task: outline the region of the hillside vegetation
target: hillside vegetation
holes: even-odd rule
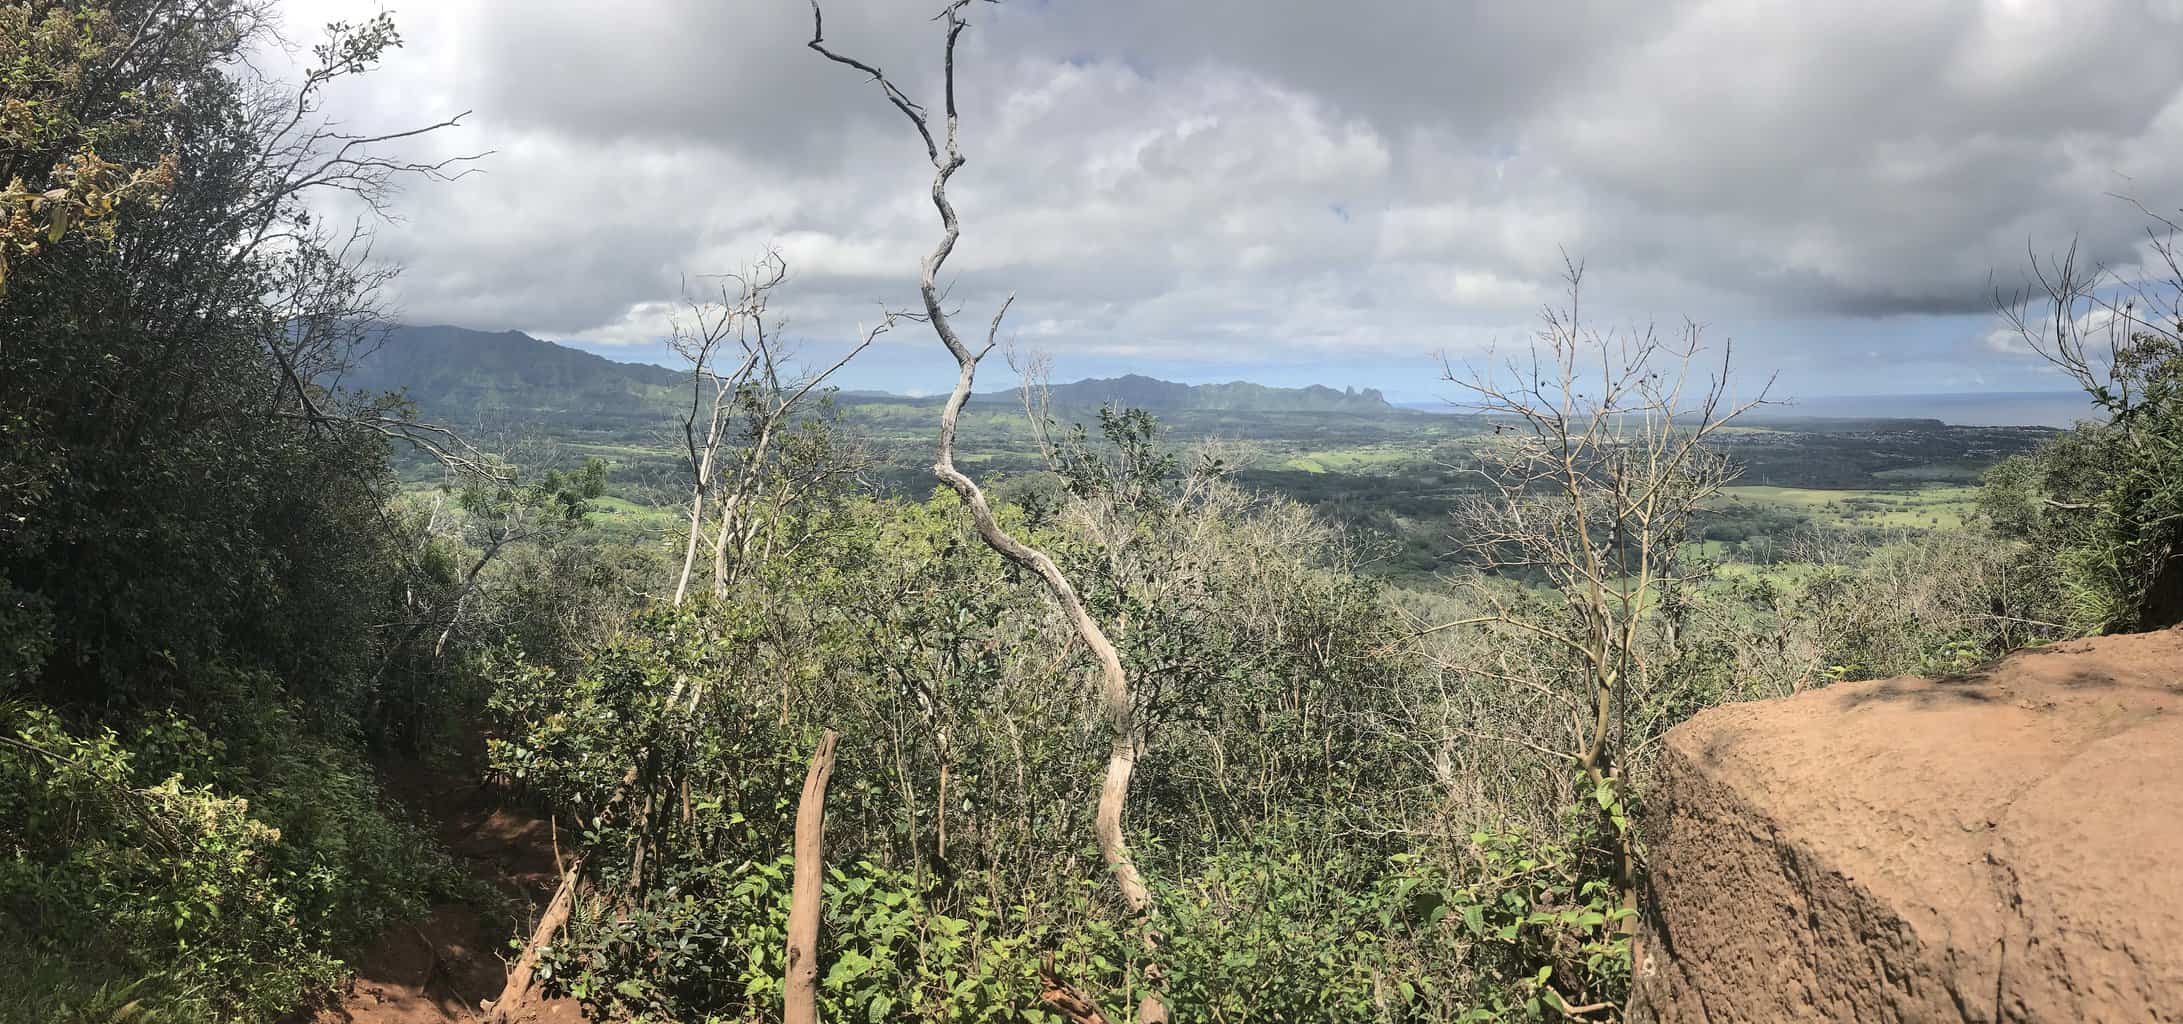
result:
[[[1374,393],[1229,385],[1186,385],[1137,377],[1053,385],[1042,393],[1051,415],[1073,423],[1092,423],[1107,404],[1155,412],[1165,444],[1216,446],[1235,480],[1254,489],[1300,500],[1374,549],[1364,570],[1406,582],[1427,581],[1459,558],[1461,545],[1443,521],[1452,498],[1470,486],[1465,449],[1493,426],[1475,413],[1427,413],[1390,407]],[[679,419],[691,400],[689,376],[651,365],[620,363],[518,334],[393,326],[374,336],[340,383],[359,392],[400,392],[425,419],[509,443],[513,458],[530,465],[568,469],[593,456],[606,460],[620,523],[668,519],[687,485]],[[1744,469],[1742,481],[1703,515],[1695,531],[1712,555],[1759,563],[1778,561],[1797,536],[1851,527],[1916,532],[1958,522],[1968,499],[1960,489],[2008,456],[2028,452],[2055,433],[2045,428],[1955,427],[1932,420],[1810,418],[1772,405],[1755,410],[1714,442]],[[860,455],[860,472],[881,491],[915,498],[929,491],[932,433],[942,400],[862,392],[834,394],[828,412]],[[975,395],[964,409],[964,459],[999,477],[1031,478],[1045,472],[1018,388]],[[442,467],[428,456],[412,454],[396,463],[413,485],[437,485]]]
[[[458,992],[439,966],[423,972],[430,1004],[514,1020],[551,997],[613,1021],[1617,1021],[1647,874],[1641,819],[1665,731],[1705,707],[1900,672],[1956,672],[2052,638],[2174,622],[2183,537],[2178,280],[2145,285],[2129,319],[2085,317],[2114,287],[2091,281],[2042,297],[2070,324],[2109,324],[2119,377],[2083,335],[2035,335],[2107,411],[2069,433],[1895,421],[1795,422],[1728,401],[1725,353],[1702,335],[1605,332],[1577,315],[1581,271],[1538,329],[1528,378],[1447,375],[1471,416],[1391,411],[1376,393],[1027,378],[975,386],[990,309],[951,320],[942,298],[948,245],[977,226],[937,203],[920,311],[887,318],[963,382],[947,399],[855,397],[787,365],[768,305],[797,286],[765,252],[671,338],[681,368],[630,367],[511,335],[390,327],[372,298],[390,270],[356,258],[369,247],[309,213],[313,189],[342,189],[373,204],[461,169],[396,161],[338,127],[326,98],[400,42],[388,16],[329,27],[302,82],[265,83],[245,57],[269,29],[248,3],[0,1],[0,205],[0,977],[0,1020],[214,1022],[366,1018],[346,979],[376,939],[408,942],[429,906],[464,908],[508,957],[505,992]],[[434,826],[386,780],[424,776],[535,818],[558,889],[503,892],[437,847]],[[960,166],[953,129],[897,104],[931,148],[936,196]],[[952,87],[961,2],[938,20],[936,66]]]

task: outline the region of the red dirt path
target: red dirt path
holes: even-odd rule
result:
[[[479,784],[473,767],[438,774],[412,760],[383,768],[390,792],[435,823],[442,844],[477,876],[512,896],[525,919],[517,922],[507,911],[454,903],[435,905],[425,922],[393,926],[359,961],[354,977],[336,1002],[310,1017],[311,1024],[438,1024],[482,1020],[485,1001],[498,996],[504,980],[509,937],[528,929],[559,879],[552,826],[533,813],[508,803],[497,789]],[[517,1019],[549,1024],[575,1024],[586,1019],[574,999],[537,1000],[519,1009]]]

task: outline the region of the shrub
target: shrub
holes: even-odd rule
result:
[[[345,971],[339,958],[451,885],[452,869],[423,836],[384,810],[366,769],[342,744],[308,734],[261,679],[252,684],[262,703],[220,703],[207,708],[206,727],[171,713],[149,719],[126,740],[110,728],[78,734],[47,709],[18,703],[0,711],[0,916],[32,940],[0,951],[0,996],[33,1019],[65,1019],[121,997],[167,1021],[270,1020],[331,989]]]

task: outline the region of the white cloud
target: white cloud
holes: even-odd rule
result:
[[[1470,3],[1059,0],[981,8],[960,56],[967,165],[956,181],[966,234],[951,266],[955,300],[982,312],[1015,291],[1017,334],[1056,352],[1161,360],[1275,363],[1465,347],[1503,336],[1559,291],[1563,249],[1589,261],[1601,315],[1630,319],[1723,318],[1755,340],[1749,359],[1826,367],[1801,345],[1858,337],[1887,322],[1937,357],[1984,328],[1913,329],[1921,317],[1975,317],[1988,309],[1993,271],[2014,275],[2026,252],[2081,238],[2088,259],[2134,260],[2141,217],[2105,193],[2126,192],[2160,208],[2183,202],[2183,49],[2172,45],[2173,0],[1846,2]],[[915,137],[866,81],[807,52],[809,8],[791,1],[740,4],[631,0],[609,11],[576,0],[449,0],[394,12],[410,43],[384,70],[335,98],[363,126],[402,124],[473,106],[467,129],[426,143],[434,153],[493,147],[483,177],[412,191],[379,247],[408,265],[399,296],[410,318],[628,343],[659,330],[685,276],[732,268],[771,244],[790,259],[795,320],[814,335],[844,334],[882,302],[907,305],[935,227]],[[869,56],[935,105],[937,32],[918,3],[864,0],[829,5],[828,36],[841,49]],[[289,15],[301,27],[353,5],[312,0]],[[1837,330],[1784,329],[1770,344],[1768,324],[1819,317]]]

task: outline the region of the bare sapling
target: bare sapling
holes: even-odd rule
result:
[[[1582,267],[1567,264],[1568,302],[1549,311],[1528,352],[1485,374],[1443,360],[1443,377],[1467,393],[1462,404],[1491,428],[1466,468],[1478,487],[1456,505],[1455,520],[1473,571],[1459,582],[1481,608],[1480,613],[1430,628],[1481,627],[1553,653],[1550,658],[1521,661],[1504,658],[1485,674],[1539,698],[1549,717],[1520,736],[1473,734],[1477,738],[1517,743],[1574,768],[1587,792],[1615,822],[1617,884],[1633,899],[1636,865],[1622,812],[1629,748],[1652,734],[1641,720],[1661,662],[1672,657],[1677,640],[1674,608],[1694,578],[1679,552],[1694,516],[1736,476],[1736,469],[1709,444],[1732,421],[1763,402],[1772,382],[1741,402],[1728,392],[1731,345],[1723,345],[1718,363],[1703,362],[1703,328],[1692,322],[1672,336],[1647,328],[1602,332],[1580,318]],[[1563,607],[1545,614],[1519,606],[1487,577],[1511,577],[1549,584]]]
[[[718,298],[688,300],[685,315],[677,320],[669,346],[689,364],[691,395],[682,423],[682,444],[690,473],[691,485],[687,535],[672,603],[684,604],[697,568],[708,519],[718,524],[712,531],[712,593],[723,595],[740,561],[731,563],[730,554],[745,554],[754,531],[747,507],[765,480],[781,436],[810,396],[893,325],[897,314],[884,313],[876,326],[858,331],[857,340],[842,357],[812,372],[797,375],[787,372],[781,322],[770,315],[770,296],[788,277],[786,260],[770,250],[745,271],[717,278]]]
[[[2127,429],[2152,396],[2161,364],[2183,348],[2183,245],[2178,244],[2183,225],[2138,205],[2149,220],[2143,260],[2125,272],[2081,260],[2075,244],[2047,260],[2029,253],[2030,282],[2012,293],[1996,292],[1995,302],[2007,330],[2023,345],[2069,377],[2102,410]]]

